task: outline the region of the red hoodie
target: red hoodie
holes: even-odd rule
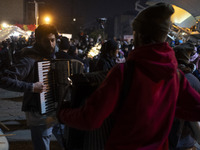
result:
[[[166,43],[161,43],[159,44],[153,44],[137,48],[130,52],[128,59],[130,61],[134,61],[134,72],[130,91],[121,107],[119,112],[115,109],[119,98],[120,88],[122,86],[123,78],[123,65],[118,65],[113,68],[101,85],[88,99],[86,103],[83,107],[76,109],[64,109],[59,112],[59,119],[67,125],[78,129],[89,130],[99,128],[105,119],[112,113],[115,117],[115,123],[105,147],[105,150],[168,150],[167,140],[176,111],[176,117],[183,119],[196,121],[200,119],[200,95],[191,87],[183,75],[182,77],[180,85],[177,73],[177,62],[172,48]]]

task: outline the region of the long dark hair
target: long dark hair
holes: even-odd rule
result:
[[[37,29],[35,31],[35,37],[36,41],[40,41],[40,39],[41,39],[47,35],[51,33],[55,35],[56,39],[58,37],[58,33],[56,27],[52,25],[48,24],[42,24],[44,25],[39,25]]]
[[[101,56],[106,56],[115,57],[115,53],[118,48],[118,43],[115,41],[113,40],[109,40],[103,44],[100,51],[101,51]]]

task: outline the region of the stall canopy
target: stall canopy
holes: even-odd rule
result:
[[[169,38],[170,36],[170,39],[174,40],[177,38],[186,41],[190,39],[191,41],[196,42],[198,41],[200,37],[200,32],[199,34],[200,28],[199,26],[200,22],[200,10],[199,8],[200,4],[200,0],[146,0],[146,4],[148,5],[152,5],[156,3],[163,2],[167,3],[172,4],[173,7],[175,11],[171,18],[173,25],[168,35]]]
[[[11,36],[17,36],[22,35],[26,37],[30,36],[23,30],[16,26],[10,26],[0,31],[0,42],[1,42],[7,39]]]
[[[147,3],[156,2],[156,3],[159,2],[164,2],[172,4],[182,8],[186,10],[191,14],[192,14],[192,16],[196,17],[200,15],[200,10],[199,8],[200,4],[200,0],[148,0]]]
[[[200,15],[200,10],[199,8],[200,4],[200,0],[167,0],[147,0],[146,4],[151,5],[160,2],[164,2],[172,4],[175,10],[175,12],[172,18],[173,23],[177,24],[178,26],[183,27],[189,28],[194,25],[195,25],[197,20],[200,19],[199,17]]]

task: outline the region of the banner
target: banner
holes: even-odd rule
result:
[[[23,24],[16,24],[14,25],[22,29],[23,30],[27,31],[27,30],[31,31],[35,31],[36,27],[36,25],[34,24],[27,25]]]

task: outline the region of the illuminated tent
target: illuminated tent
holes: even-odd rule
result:
[[[175,10],[175,12],[173,16],[172,17],[172,22],[181,27],[188,27],[188,28],[194,25],[199,18],[200,14],[200,10],[199,8],[200,4],[200,0],[148,0],[147,3],[149,5],[151,5],[160,2],[164,2],[172,4]]]
[[[23,30],[16,26],[10,26],[8,27],[7,27],[4,29],[0,31],[0,42],[1,42],[7,39],[11,36],[17,36],[22,35],[26,37],[28,37],[28,34]]]
[[[182,8],[186,10],[190,13],[192,14],[192,16],[196,17],[200,15],[200,11],[199,7],[200,5],[200,1],[198,0],[148,0],[147,3],[151,3],[164,2],[172,4]]]

